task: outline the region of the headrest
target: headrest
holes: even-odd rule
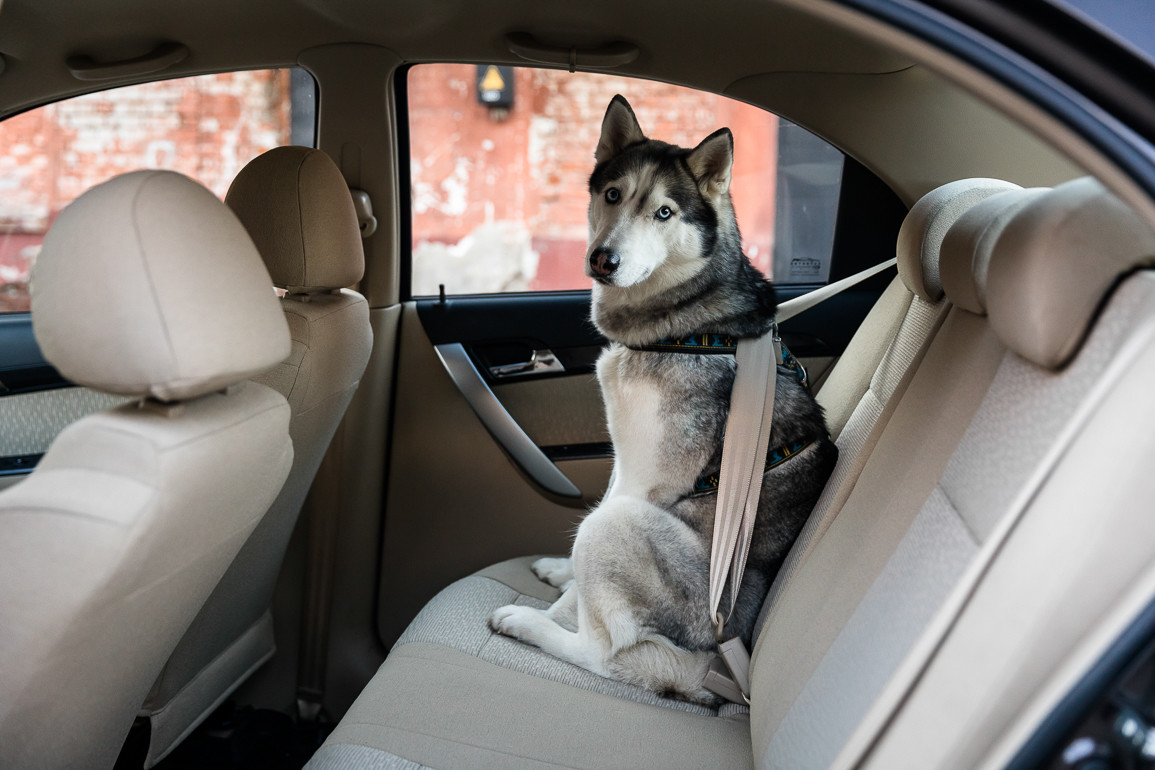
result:
[[[1075,353],[1104,297],[1121,275],[1155,257],[1155,235],[1133,211],[1092,178],[1083,178],[1062,184],[1031,201],[1008,223],[994,247],[987,284],[987,308],[993,330],[1010,349],[1043,367],[1058,368]]]
[[[976,203],[997,193],[1020,188],[1014,184],[996,179],[976,178],[955,181],[939,187],[924,195],[908,213],[900,229],[897,241],[898,272],[907,287],[914,293],[931,302],[937,302],[943,295],[939,266],[940,249],[944,236],[957,219]]]
[[[292,293],[333,290],[354,285],[364,273],[364,256],[359,226],[350,191],[339,169],[323,151],[294,146],[275,148],[257,157],[244,167],[232,183],[225,200],[241,220],[255,243],[276,285]]]
[[[994,195],[978,203],[963,214],[948,231],[941,245],[940,266],[941,280],[945,294],[952,304],[980,316],[986,314],[986,288],[990,259],[997,239],[1014,215],[1032,200],[1047,192],[1046,187],[1005,191]]]
[[[44,356],[70,380],[106,392],[172,401],[205,394],[269,369],[290,353],[288,328],[268,276],[249,237],[234,215],[207,189],[180,174],[166,171],[140,171],[122,175],[91,189],[64,209],[48,232],[34,268],[31,284],[33,329]]]

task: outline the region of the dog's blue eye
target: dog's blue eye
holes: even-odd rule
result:
[[[672,211],[670,207],[666,206],[662,206],[657,211],[656,215],[659,220],[665,220],[669,219],[672,215]]]
[[[621,197],[620,189],[612,187],[605,190],[605,200],[609,203],[613,204],[619,201]]]

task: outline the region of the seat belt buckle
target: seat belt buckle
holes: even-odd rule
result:
[[[744,644],[740,638],[736,637],[719,644],[719,651],[723,661],[733,680],[739,687],[744,697],[749,695],[750,687],[750,656]]]
[[[735,637],[719,644],[718,648],[721,658],[713,662],[703,681],[703,687],[728,701],[749,706],[749,696],[750,680],[749,675],[750,657],[741,639]]]

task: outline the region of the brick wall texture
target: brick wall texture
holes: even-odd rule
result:
[[[583,271],[586,236],[587,182],[605,108],[616,92],[628,97],[647,135],[691,147],[720,126],[730,126],[737,142],[732,191],[748,255],[767,273],[772,252],[777,118],[729,99],[662,84],[616,77],[524,68],[513,71],[513,105],[498,112],[478,102],[475,65],[440,64],[414,66],[409,75],[412,210],[414,241],[413,292],[434,294],[441,282],[453,293],[587,287]],[[87,95],[29,111],[0,123],[0,311],[27,309],[27,278],[45,232],[60,210],[82,192],[114,175],[139,168],[169,168],[190,175],[222,197],[239,168],[262,151],[289,142],[291,112],[288,70],[231,73],[159,82]]]
[[[224,74],[158,82],[87,95],[31,110],[0,123],[0,312],[27,308],[27,276],[46,230],[62,208],[86,190],[118,174],[141,168],[170,168],[198,179],[222,198],[234,176],[247,161],[266,150],[288,142],[290,123],[289,70],[267,70]]]

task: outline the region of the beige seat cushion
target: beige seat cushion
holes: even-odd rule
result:
[[[394,651],[308,767],[346,767],[351,753],[370,767],[387,766],[388,753],[419,765],[437,768],[512,768],[753,767],[749,751],[749,724],[745,714],[723,717],[697,715],[634,702],[513,671],[443,645],[411,643]],[[348,745],[374,750],[349,752]]]
[[[233,214],[201,185],[172,172],[138,172],[113,179],[81,196],[61,213],[45,241],[33,277],[33,327],[49,361],[79,383],[140,399],[76,421],[59,435],[29,478],[0,494],[0,767],[15,769],[47,767],[111,768],[149,687],[187,627],[282,486],[292,460],[288,404],[280,394],[243,378],[272,365],[289,351],[287,329],[254,246]]]

